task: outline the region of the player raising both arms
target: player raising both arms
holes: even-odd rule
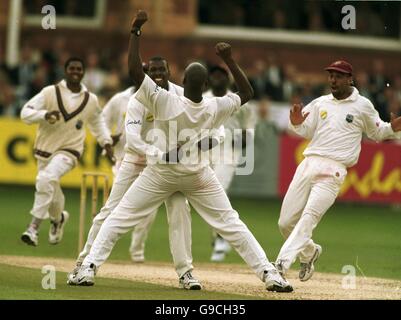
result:
[[[69,215],[64,209],[65,199],[60,186],[60,178],[73,169],[84,151],[85,129],[86,124],[101,146],[105,148],[107,157],[114,162],[110,133],[106,128],[96,96],[88,91],[86,87],[81,83],[85,70],[84,62],[78,58],[69,58],[65,64],[65,79],[55,85],[45,87],[42,91],[25,104],[21,112],[21,119],[28,124],[39,123],[34,149],[38,164],[38,174],[36,178],[36,189],[34,203],[31,212],[33,218],[27,230],[22,234],[21,239],[29,245],[37,246],[39,227],[44,219],[50,218],[51,226],[49,232],[49,242],[54,245],[62,240],[64,226],[68,219]]]
[[[147,157],[162,156],[162,151],[149,143],[154,125],[154,117],[152,113],[148,112],[144,105],[132,95],[126,108],[127,114],[125,118],[125,136],[126,144],[124,157],[115,180],[108,200],[94,220],[85,245],[76,262],[76,268],[69,274],[67,283],[71,285],[80,285],[79,279],[76,275],[83,261],[88,254],[101,227],[105,220],[117,206],[131,185],[138,177],[147,165],[146,161]],[[169,227],[170,248],[181,288],[192,290],[201,290],[201,284],[191,273],[193,269],[191,247],[191,219],[189,206],[184,196],[180,193],[174,193],[165,201]],[[144,262],[144,251],[146,238],[156,216],[158,208],[156,207],[135,226],[130,249],[131,257],[134,262]],[[149,76],[162,88],[176,95],[183,95],[183,88],[169,82],[169,70],[167,61],[161,57],[152,57],[149,62]],[[114,108],[119,108],[121,114],[122,105],[114,105]],[[120,103],[124,102],[119,99]]]
[[[329,74],[328,81],[331,88],[331,94],[319,97],[303,108],[299,105],[294,105],[290,113],[290,119],[289,128],[300,136],[311,140],[304,153],[305,158],[298,167],[283,201],[279,222],[279,228],[286,241],[281,249],[276,262],[276,266],[284,276],[296,258],[300,258],[301,266],[299,277],[301,281],[306,281],[311,278],[314,271],[314,263],[322,252],[321,246],[313,242],[312,237],[313,231],[325,213],[334,202],[347,174],[347,168],[357,163],[361,148],[362,133],[364,133],[371,139],[378,141],[389,139],[401,138],[401,117],[396,118],[392,116],[391,123],[383,122],[371,102],[366,98],[360,95],[357,89],[352,86],[352,67],[347,61],[336,61],[326,68]]]
[[[253,90],[246,77],[232,57],[230,44],[222,43],[216,44],[216,52],[224,61],[233,75],[239,90],[237,94],[232,93],[222,97],[208,99],[202,97],[202,92],[207,83],[208,73],[206,68],[198,63],[192,63],[185,69],[184,84],[184,96],[175,95],[163,89],[143,72],[139,49],[139,42],[142,26],[147,20],[147,12],[139,11],[132,26],[129,49],[129,71],[138,89],[135,97],[154,115],[156,132],[160,134],[154,146],[163,152],[154,154],[153,161],[148,161],[148,165],[125,194],[121,201],[102,225],[90,251],[78,272],[77,277],[81,285],[93,285],[96,271],[107,259],[119,237],[138,224],[172,194],[182,192],[202,218],[227,240],[265,284],[267,290],[274,291],[289,292],[293,290],[290,284],[281,277],[275,267],[269,262],[263,249],[246,226],[239,218],[238,213],[232,208],[229,200],[211,168],[202,161],[188,163],[183,156],[186,152],[184,142],[190,148],[206,135],[210,135],[209,129],[216,129],[253,96]]]

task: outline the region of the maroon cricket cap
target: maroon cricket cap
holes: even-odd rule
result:
[[[333,62],[331,65],[325,68],[326,71],[335,71],[348,74],[352,74],[353,69],[351,64],[343,60],[340,60]]]

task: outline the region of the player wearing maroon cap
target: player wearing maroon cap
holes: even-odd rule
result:
[[[362,134],[364,133],[371,139],[378,141],[386,139],[401,139],[401,117],[396,118],[392,115],[390,124],[382,121],[372,103],[366,98],[360,95],[357,89],[352,86],[352,66],[348,62],[339,60],[324,69],[329,72],[328,81],[332,93],[318,98],[313,101],[304,108],[296,103],[291,110],[289,128],[302,137],[311,140],[303,154],[305,158],[298,167],[283,201],[279,221],[279,228],[286,241],[281,249],[276,262],[276,266],[283,276],[298,256],[301,263],[299,275],[300,281],[306,281],[311,278],[314,271],[314,263],[322,252],[321,246],[313,242],[312,233],[324,214],[334,202],[347,173],[347,168],[357,163],[361,147]]]

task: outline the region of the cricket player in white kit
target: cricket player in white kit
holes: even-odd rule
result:
[[[136,88],[132,86],[125,90],[114,95],[107,103],[104,108],[102,113],[105,119],[106,125],[112,133],[114,152],[116,163],[112,168],[114,178],[114,182],[117,178],[118,172],[124,157],[125,152],[124,149],[126,143],[125,126],[125,121],[128,103]],[[156,217],[157,209],[153,215],[149,215],[149,218],[135,228],[132,233],[132,240],[129,250],[132,261],[139,263],[144,262],[145,259],[144,254],[145,242],[149,231]],[[105,205],[103,210],[107,210],[107,215],[103,214],[104,217],[108,215],[115,207],[121,199],[124,194],[133,181],[123,179],[126,181],[125,188],[121,189],[118,197],[113,197],[110,202],[114,203],[115,206]],[[132,144],[138,144],[139,146],[146,145],[141,139],[132,140]],[[88,251],[84,250],[85,255],[79,256],[83,259],[86,255]],[[146,123],[150,120],[144,119],[140,123]],[[146,163],[146,160],[145,163],[138,164],[143,167]],[[138,151],[144,151],[139,148],[134,149]],[[138,137],[141,138],[140,129]],[[136,172],[138,176],[138,170],[131,170]],[[144,132],[145,136],[148,132]],[[120,180],[117,184],[121,184]],[[127,174],[130,176],[133,174]]]
[[[220,147],[220,156],[211,166],[215,173],[217,178],[222,185],[225,191],[227,192],[234,177],[236,168],[239,164],[242,152],[246,145],[248,133],[248,141],[252,141],[257,119],[255,115],[246,103],[239,111],[234,113],[224,124],[220,130],[227,131],[227,134],[221,134],[224,138],[223,144]],[[211,89],[206,92],[203,96],[208,98],[217,97],[222,97],[231,91],[229,90],[230,80],[227,70],[220,66],[214,66],[209,69],[209,84]],[[211,262],[220,262],[224,260],[226,255],[231,249],[230,245],[219,234],[214,233],[213,251],[211,257]]]
[[[88,254],[99,231],[102,224],[119,203],[128,189],[146,167],[146,157],[162,154],[161,150],[146,141],[152,139],[151,131],[154,127],[154,116],[131,94],[126,112],[125,123],[125,154],[120,166],[109,197],[106,203],[94,220],[85,245],[77,260],[75,269],[69,274],[67,283],[71,285],[77,285],[76,275],[83,261]],[[189,204],[181,193],[175,193],[165,201],[169,227],[169,233],[170,247],[176,271],[180,280],[180,286],[185,289],[194,290],[202,289],[199,281],[190,275],[193,269],[191,247],[191,220]],[[149,230],[156,216],[158,207],[136,226],[133,235],[132,244],[130,249],[132,259],[136,262],[144,261],[144,245]],[[168,81],[169,74],[167,61],[160,57],[153,57],[149,63],[149,75],[162,87],[174,94],[182,96],[184,89]],[[121,105],[114,107],[122,109]]]
[[[138,88],[136,97],[155,117],[155,129],[159,136],[154,145],[164,153],[155,153],[152,163],[148,156],[148,165],[126,193],[120,203],[103,224],[90,251],[77,275],[79,285],[93,285],[96,271],[106,260],[119,237],[132,228],[159,206],[168,197],[176,192],[182,192],[200,215],[231,244],[265,284],[268,291],[292,291],[291,285],[281,277],[275,267],[268,260],[262,248],[239,217],[237,212],[233,210],[224,190],[210,167],[202,162],[182,162],[184,152],[181,145],[189,137],[189,142],[202,140],[202,135],[209,136],[208,129],[218,128],[229,116],[252,97],[253,91],[246,77],[231,56],[231,47],[223,42],[216,46],[216,52],[226,63],[233,75],[239,89],[238,94],[229,94],[225,97],[209,99],[202,98],[202,90],[207,84],[207,69],[199,63],[193,63],[188,66],[185,72],[183,97],[172,94],[162,89],[143,72],[139,52],[139,38],[141,34],[140,28],[147,20],[147,12],[139,11],[132,25],[129,50],[129,66],[130,74]]]
[[[276,262],[276,267],[284,275],[298,256],[301,263],[299,274],[300,281],[306,281],[311,278],[314,271],[314,263],[322,252],[321,246],[313,242],[312,233],[324,214],[334,202],[347,174],[347,168],[357,163],[361,148],[362,133],[364,133],[371,139],[378,141],[389,139],[401,138],[401,117],[396,118],[392,116],[391,123],[383,122],[371,102],[366,98],[360,95],[357,89],[352,86],[352,67],[347,61],[336,61],[326,68],[329,73],[328,79],[331,89],[331,94],[319,97],[302,109],[300,105],[294,105],[290,113],[290,119],[289,128],[300,136],[311,140],[304,152],[305,158],[298,167],[283,201],[279,221],[279,228],[286,241],[281,249]]]
[[[110,160],[114,160],[111,144],[112,140],[102,117],[97,97],[86,88],[81,82],[85,69],[83,61],[78,58],[70,58],[65,65],[65,79],[56,85],[48,86],[25,104],[21,112],[21,119],[28,124],[39,123],[34,149],[35,156],[38,162],[38,174],[36,180],[36,189],[34,203],[31,212],[33,219],[27,230],[22,234],[21,239],[29,245],[38,246],[38,233],[39,227],[43,220],[50,218],[51,224],[49,232],[49,243],[56,244],[60,242],[63,236],[63,228],[69,217],[68,212],[64,210],[65,200],[60,185],[60,178],[73,169],[84,150],[85,126],[87,124],[92,133],[96,138],[100,145],[104,147]]]

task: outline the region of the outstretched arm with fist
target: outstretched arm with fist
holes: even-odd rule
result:
[[[242,70],[234,60],[232,56],[231,45],[227,43],[221,42],[217,43],[215,47],[216,53],[224,62],[226,64],[233,76],[238,90],[237,94],[241,97],[241,105],[249,101],[253,96],[253,89],[246,76]]]
[[[134,83],[137,88],[141,85],[145,76],[142,65],[142,60],[139,51],[139,40],[141,33],[141,29],[148,19],[147,14],[144,10],[139,10],[136,15],[136,16],[133,20],[131,27],[131,32],[129,44],[128,57],[128,65],[129,73]]]

